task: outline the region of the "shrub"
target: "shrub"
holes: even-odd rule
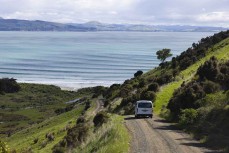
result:
[[[126,106],[127,104],[132,102],[133,101],[132,96],[128,96],[127,98],[123,98],[119,106],[120,107]]]
[[[129,96],[131,91],[133,90],[133,87],[129,84],[127,84],[123,86],[120,91],[120,96],[124,98],[125,97]]]
[[[53,152],[54,153],[65,153],[66,151],[67,150],[63,147],[59,146],[55,147],[55,145],[53,149],[52,148]]]
[[[87,100],[85,104],[84,110],[86,111],[87,110],[91,107],[91,104],[89,100]]]
[[[148,86],[148,90],[156,92],[159,91],[159,87],[158,83],[153,83]]]
[[[168,104],[167,108],[170,109],[171,113],[173,114],[175,118],[173,119],[178,119],[178,117],[180,114],[182,109],[185,109],[192,108],[196,109],[200,107],[200,105],[201,104],[197,103],[197,99],[198,100],[204,97],[205,97],[206,94],[205,93],[202,86],[199,83],[193,82],[188,83],[188,84],[181,87],[174,92],[173,96],[170,100]]]
[[[93,87],[93,91],[94,93],[92,97],[93,98],[95,98],[102,94],[104,94],[104,92],[108,89],[106,87],[102,86],[95,86],[97,87]]]
[[[55,133],[48,133],[47,132],[46,137],[48,140],[49,141],[53,141],[55,139],[54,134]]]
[[[109,118],[107,113],[103,111],[101,111],[97,113],[93,120],[94,126],[96,127],[100,126],[108,121],[108,117]]]
[[[155,81],[160,85],[161,85],[171,82],[173,78],[173,75],[171,74],[166,74],[168,73],[164,74],[156,79]]]
[[[0,80],[0,93],[14,93],[19,91],[20,90],[20,86],[19,85],[16,81],[16,79],[12,78],[3,78],[1,79]]]
[[[67,142],[65,138],[62,140],[52,148],[53,152],[54,153],[65,153],[66,151]]]
[[[47,140],[43,140],[45,141],[42,141],[41,146],[41,148],[45,148],[48,143]]]
[[[134,74],[134,77],[138,77],[142,75],[143,73],[144,72],[140,70],[138,71]]]
[[[67,143],[67,146],[70,147],[76,147],[80,145],[84,140],[85,142],[89,129],[88,125],[84,124],[77,124],[79,125],[75,126],[67,131],[67,134],[65,138]]]
[[[198,114],[197,110],[191,108],[189,109],[185,109],[181,111],[181,114],[179,120],[179,125],[184,128],[184,127],[188,127],[195,123],[196,120],[198,116]]]
[[[77,119],[76,124],[78,124],[85,123],[85,119],[84,116],[81,116]]]
[[[146,100],[148,100],[155,101],[156,97],[156,96],[155,92],[151,91],[145,91],[147,92],[143,91],[141,94],[141,99]]]
[[[216,92],[220,90],[220,85],[214,82],[210,81],[206,80],[208,81],[203,82],[203,88],[204,90],[207,94]]]
[[[184,70],[192,64],[193,64],[193,61],[189,58],[191,57],[183,57],[185,58],[181,59],[179,66],[180,66],[180,70]]]
[[[141,88],[145,86],[146,86],[147,82],[145,79],[140,79],[138,87]]]
[[[33,141],[35,145],[37,143],[39,139],[37,138],[36,137]]]
[[[219,74],[218,61],[214,56],[212,57],[211,57],[209,61],[206,61],[203,65],[198,68],[197,73],[199,76],[201,80],[205,79],[205,78],[212,81],[215,81],[218,74]]]

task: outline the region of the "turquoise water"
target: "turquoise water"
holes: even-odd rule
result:
[[[155,67],[160,63],[155,56],[156,51],[163,48],[170,48],[175,57],[192,45],[193,42],[197,42],[203,37],[212,35],[214,33],[202,32],[0,32],[0,51],[1,55],[0,66],[0,77],[14,77],[20,82],[52,84],[67,88],[77,89],[82,87],[102,85],[108,86],[114,83],[121,83],[125,80],[131,78],[137,70],[142,70],[145,72]]]

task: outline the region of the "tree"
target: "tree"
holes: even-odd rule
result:
[[[163,48],[165,49],[159,50],[156,52],[157,58],[158,59],[162,61],[163,64],[166,59],[167,58],[172,56],[171,52],[170,54],[171,49]]]

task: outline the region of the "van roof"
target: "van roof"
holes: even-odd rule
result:
[[[141,102],[148,103],[152,103],[152,101],[146,100],[140,100],[136,102],[139,103],[143,103]]]

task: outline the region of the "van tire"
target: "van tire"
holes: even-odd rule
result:
[[[135,114],[135,118],[138,118],[140,116],[136,115]]]

